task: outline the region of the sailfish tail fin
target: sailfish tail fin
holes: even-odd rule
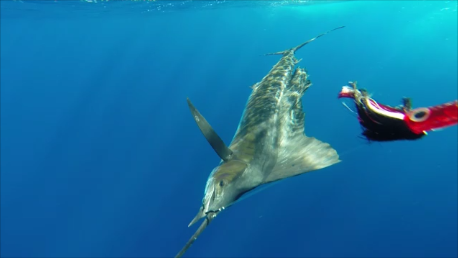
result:
[[[338,27],[323,33],[293,48],[286,50],[278,52],[270,53],[264,55],[285,55],[291,52],[295,53],[298,50],[304,46],[320,37],[321,37],[335,30],[337,30],[345,27],[346,26],[342,26]]]

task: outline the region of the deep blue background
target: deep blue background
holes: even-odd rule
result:
[[[310,73],[313,86],[305,93],[306,134],[330,143],[338,150],[343,161],[335,166],[284,181],[225,210],[199,238],[186,255],[197,257],[272,257],[289,256],[312,257],[457,257],[457,126],[447,128],[418,141],[368,144],[358,137],[361,131],[355,117],[343,107],[336,97],[342,86],[355,79],[382,103],[397,105],[403,96],[412,97],[414,107],[440,104],[457,98],[457,3],[452,1],[362,2],[299,4],[288,5],[271,2],[248,3],[224,2],[149,3],[17,2],[1,1],[1,255],[29,257],[170,257],[177,253],[198,227],[186,228],[198,210],[207,177],[219,160],[196,127],[186,104],[187,95],[226,142],[231,140],[251,90],[249,86],[261,80],[279,58],[262,54],[290,48],[322,32],[345,24],[347,28],[331,33],[300,50],[297,55]]]

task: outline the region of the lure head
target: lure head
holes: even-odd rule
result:
[[[217,214],[236,201],[244,192],[240,184],[237,184],[237,179],[239,179],[248,166],[246,162],[234,159],[223,162],[212,171],[207,182],[201,208],[196,216],[189,225],[190,226],[202,218],[209,215],[215,218]]]
[[[450,102],[435,106],[425,107],[418,108],[411,110],[406,114],[405,121],[409,127],[412,131],[418,134],[424,134],[428,131],[441,129],[450,126],[458,124],[458,101]]]

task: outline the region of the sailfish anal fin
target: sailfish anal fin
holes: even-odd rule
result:
[[[226,161],[232,158],[233,154],[232,150],[229,149],[207,121],[194,106],[191,101],[187,97],[187,102],[190,110],[199,128],[209,143],[218,155],[222,160]]]

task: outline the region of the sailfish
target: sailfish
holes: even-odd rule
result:
[[[319,35],[291,49],[265,55],[281,55],[282,57],[262,80],[252,86],[252,92],[249,98],[235,134],[229,146],[227,146],[188,98],[187,103],[194,119],[202,133],[221,160],[218,166],[213,169],[207,181],[201,207],[189,226],[204,218],[202,224],[182,249],[175,257],[181,257],[209,224],[221,211],[230,206],[247,194],[264,185],[312,171],[325,168],[340,162],[338,153],[330,145],[315,138],[306,136],[304,130],[305,116],[302,106],[302,97],[306,90],[312,85],[305,69],[296,66],[300,61],[295,56],[295,52],[312,41],[330,32],[345,27],[341,26]]]

